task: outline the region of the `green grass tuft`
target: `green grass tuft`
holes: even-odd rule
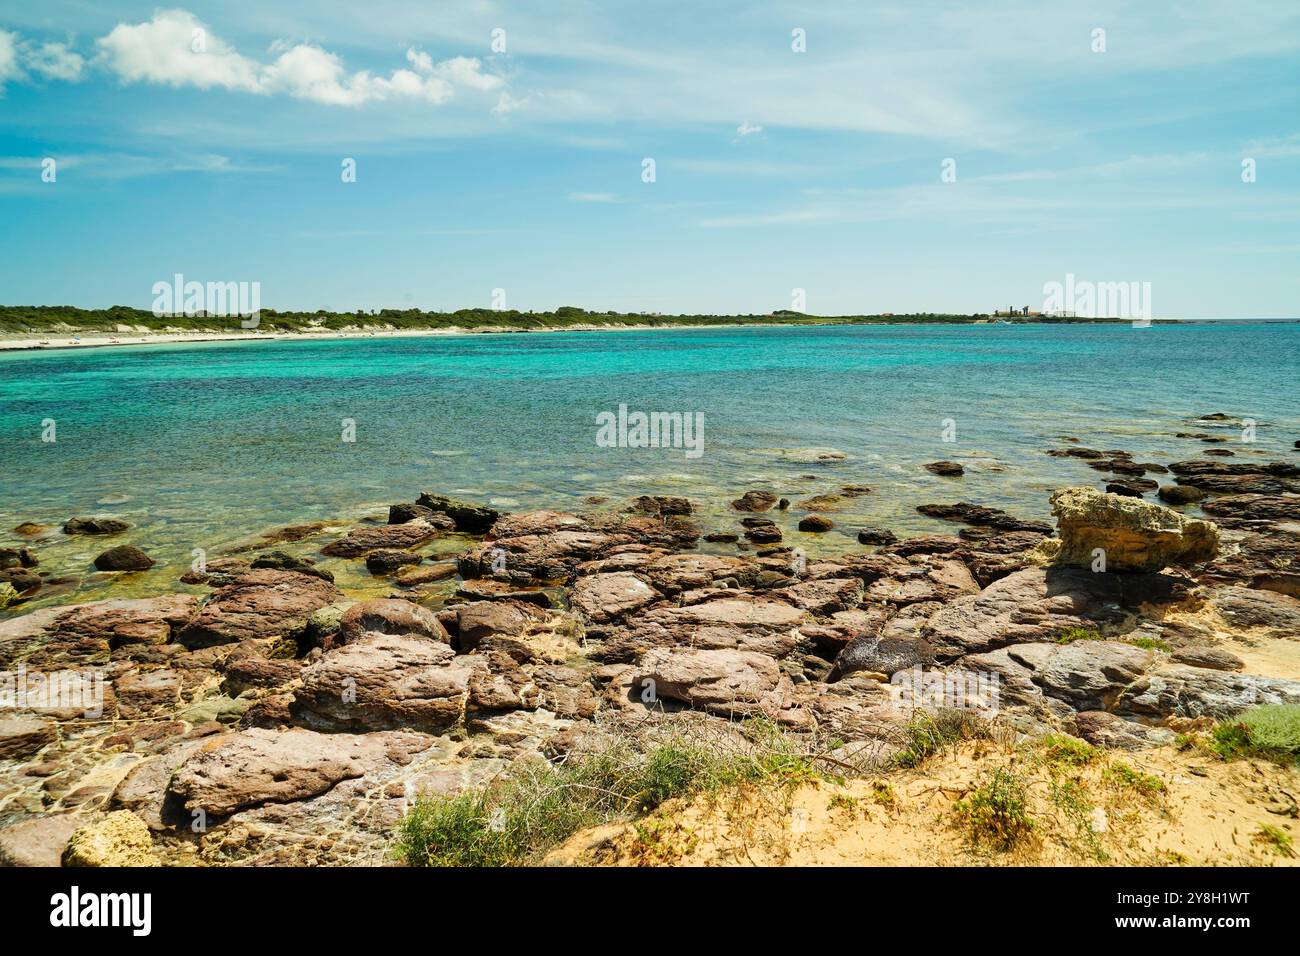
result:
[[[1104,777],[1121,788],[1133,790],[1143,796],[1150,797],[1164,793],[1166,789],[1165,784],[1159,778],[1141,771],[1125,763],[1116,761],[1104,772]]]
[[[1098,641],[1105,639],[1096,628],[1070,627],[1059,633],[1056,639],[1056,643],[1064,645],[1083,640]]]
[[[894,767],[906,769],[917,767],[947,745],[965,740],[990,738],[991,733],[988,721],[969,711],[954,709],[946,709],[931,713],[918,711],[903,729],[902,747],[893,759]]]
[[[1291,837],[1287,832],[1276,826],[1268,824],[1259,824],[1252,838],[1253,842],[1266,846],[1272,852],[1280,856],[1289,857],[1296,857]]]
[[[1211,731],[1209,748],[1226,759],[1253,756],[1288,763],[1300,760],[1300,705],[1289,704],[1285,705],[1267,705],[1251,709],[1233,720],[1221,722]]]
[[[989,846],[1001,851],[1009,850],[1029,836],[1035,827],[1028,810],[1027,787],[1023,778],[1004,768],[999,768],[980,786],[967,797],[954,805],[954,812],[974,846]]]
[[[1078,767],[1088,764],[1098,755],[1097,749],[1083,740],[1064,734],[1046,734],[1039,742],[1044,760],[1051,764]]]

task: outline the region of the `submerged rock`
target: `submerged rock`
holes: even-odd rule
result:
[[[84,816],[68,813],[61,813],[34,817],[0,830],[0,866],[21,867],[58,867],[62,865],[63,852],[70,837],[87,820]]]
[[[360,557],[372,551],[383,549],[407,549],[427,542],[452,527],[451,519],[434,515],[427,518],[420,518],[400,524],[386,525],[364,525],[353,528],[343,538],[330,543],[321,548],[322,555],[337,557]]]
[[[917,506],[916,510],[925,516],[977,526],[1009,531],[1033,531],[1043,533],[1051,533],[1051,526],[1043,522],[1017,518],[999,509],[986,507],[965,502],[959,502],[951,505],[937,504],[925,504]]]
[[[144,552],[138,548],[130,545],[120,545],[104,552],[95,558],[94,565],[100,571],[135,571],[146,570],[154,566],[155,562]]]
[[[894,532],[885,528],[869,527],[859,530],[857,537],[859,543],[870,545],[887,545],[894,544],[898,539]]]
[[[770,492],[758,490],[752,490],[746,492],[731,503],[733,508],[739,511],[752,512],[761,512],[769,510],[778,502],[778,496]]]
[[[317,567],[311,559],[294,556],[282,551],[267,551],[255,557],[249,566],[253,569],[269,569],[289,571],[315,576],[333,584],[334,577],[331,572]]]
[[[959,477],[964,475],[964,467],[959,463],[945,460],[928,463],[922,466],[928,471],[935,475],[951,477]]]
[[[130,524],[123,520],[114,518],[90,516],[86,517],[75,517],[68,520],[63,526],[64,533],[70,535],[109,535],[121,533],[130,529]]]

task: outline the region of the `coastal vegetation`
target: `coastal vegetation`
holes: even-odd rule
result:
[[[817,316],[786,310],[746,315],[625,313],[564,306],[541,312],[476,308],[448,312],[417,309],[359,309],[351,312],[261,310],[258,330],[282,332],[322,331],[477,329],[532,331],[597,325],[670,327],[679,326],[908,324],[913,323],[960,324],[991,321],[990,314],[923,313],[829,316]],[[14,306],[0,306],[0,332],[16,334],[149,331],[244,332],[236,315],[156,315],[152,311],[122,306],[87,310],[70,306]],[[1127,320],[1046,317],[1034,316],[1003,320],[1015,323],[1070,323]]]
[[[789,786],[823,777],[817,766],[826,754],[791,736],[766,717],[746,719],[734,735],[695,720],[680,721],[660,733],[611,732],[597,748],[554,763],[541,759],[520,762],[508,776],[483,788],[452,796],[420,796],[399,824],[394,850],[396,857],[410,866],[485,866],[518,865],[534,861],[581,829],[620,820],[638,820],[671,799],[760,783]]]

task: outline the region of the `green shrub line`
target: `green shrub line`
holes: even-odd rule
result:
[[[553,310],[534,312],[477,308],[442,311],[389,308],[338,312],[261,309],[258,329],[269,331],[368,329],[422,330],[457,328],[503,328],[523,331],[579,325],[721,326],[758,324],[795,325],[907,324],[911,323],[962,324],[989,319],[988,314],[950,314],[928,313],[827,316],[817,316],[785,310],[747,315],[626,313],[588,310],[564,305]],[[0,332],[66,334],[78,332],[116,332],[118,326],[210,332],[242,332],[237,316],[177,315],[156,316],[152,311],[124,306],[90,309],[67,306],[11,306],[0,306]],[[1115,319],[1059,318],[1009,319],[1009,321],[1053,323],[1127,321]]]

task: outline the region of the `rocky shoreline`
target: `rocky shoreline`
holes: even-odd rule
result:
[[[1055,526],[968,502],[919,504],[918,512],[954,523],[954,533],[896,540],[889,529],[863,528],[857,551],[808,559],[790,536],[819,533],[834,522],[811,508],[871,490],[858,484],[798,505],[806,512],[792,534],[769,516],[789,505],[781,487],[737,490],[731,526],[703,526],[697,501],[648,495],[579,513],[508,512],[430,492],[392,506],[386,522],[361,523],[336,536],[324,524],[289,527],[208,561],[183,579],[208,591],[43,608],[0,620],[0,670],[23,679],[29,698],[0,715],[0,862],[23,865],[389,864],[396,824],[420,794],[453,795],[498,779],[524,758],[559,759],[592,734],[610,734],[692,711],[723,728],[742,718],[765,717],[790,734],[833,734],[843,764],[878,766],[895,752],[911,711],[899,703],[900,674],[982,675],[998,688],[998,717],[1026,735],[1065,731],[1102,748],[1148,749],[1261,704],[1300,704],[1300,466],[1290,462],[1231,462],[1221,455],[1157,465],[1070,441],[1053,453],[1079,458],[1104,474],[1105,488],[1065,487],[1051,497]],[[38,533],[30,546],[0,550],[0,587],[13,612],[41,588]],[[391,587],[383,598],[351,599],[316,562],[320,556],[357,562]],[[153,560],[127,544],[100,554],[101,570],[147,570]],[[91,516],[69,519],[62,532],[118,538],[127,529]],[[1143,499],[1200,503],[1201,519]],[[469,544],[452,558],[433,546],[457,535]],[[701,540],[733,546],[733,554],[702,553]],[[317,558],[285,552],[286,541],[314,548]],[[57,683],[63,697],[32,695]]]

